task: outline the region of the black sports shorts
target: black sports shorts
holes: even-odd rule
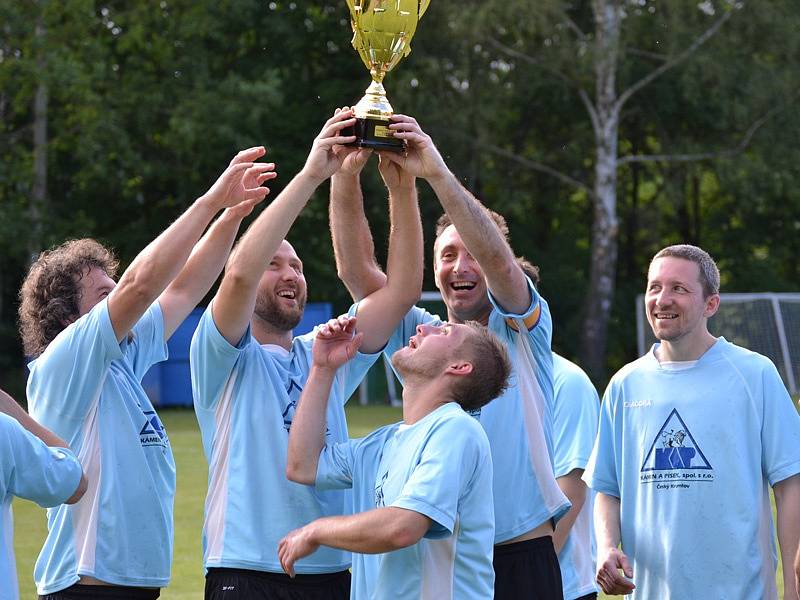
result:
[[[122,586],[96,585],[87,585],[75,584],[63,590],[50,594],[39,596],[39,600],[156,600],[160,595],[160,589]]]
[[[298,574],[293,579],[285,574],[233,568],[209,568],[206,576],[205,591],[205,600],[349,600],[351,576],[348,570],[328,574],[308,575]]]
[[[550,535],[505,545],[495,545],[493,564],[495,572],[495,600],[563,600],[562,582],[558,559]]]

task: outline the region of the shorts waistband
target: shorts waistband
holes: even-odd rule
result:
[[[503,555],[508,555],[529,552],[537,552],[554,551],[552,536],[547,535],[539,537],[509,544],[494,545],[494,556]]]
[[[285,582],[292,581],[297,583],[304,582],[320,584],[338,579],[349,575],[349,571],[347,570],[330,573],[314,574],[296,574],[294,578],[284,573],[275,573],[271,572],[237,568],[221,567],[211,567],[207,569],[207,576],[216,575],[226,575],[224,574],[245,576],[272,582]]]
[[[84,598],[91,600],[100,597],[104,599],[133,600],[156,600],[160,595],[160,589],[112,585],[97,585],[75,584],[61,591],[38,597],[41,598],[60,598],[62,593],[71,598]]]

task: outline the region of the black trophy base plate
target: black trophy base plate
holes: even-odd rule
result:
[[[393,138],[388,127],[389,121],[367,118],[356,118],[356,122],[353,127],[344,128],[340,134],[344,136],[356,135],[356,140],[346,146],[361,147],[398,152],[403,152],[405,148],[405,144],[402,140]]]

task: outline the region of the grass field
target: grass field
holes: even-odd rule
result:
[[[177,490],[175,502],[175,541],[172,580],[170,586],[162,591],[161,597],[165,600],[195,600],[202,598],[204,581],[202,568],[201,533],[207,474],[207,466],[203,455],[199,431],[193,412],[188,410],[162,410],[160,415],[169,433],[177,466]],[[33,566],[46,534],[45,511],[29,501],[14,500],[15,548],[21,600],[35,598],[35,589],[32,578]],[[362,407],[350,402],[347,411],[347,415],[351,436],[359,438],[380,425],[400,420],[401,416],[400,409],[380,406]],[[782,598],[782,579],[779,570],[778,583]]]

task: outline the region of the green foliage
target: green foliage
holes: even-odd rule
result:
[[[343,1],[171,0],[140,2],[41,1],[0,3],[0,370],[19,373],[20,353],[15,334],[15,297],[31,251],[76,236],[95,236],[115,246],[124,265],[212,182],[238,149],[262,143],[279,168],[271,199],[302,165],[311,141],[334,107],[357,101],[370,77],[352,47],[347,8]],[[666,243],[686,241],[704,244],[721,262],[725,291],[796,289],[800,199],[794,185],[800,118],[790,105],[797,99],[800,16],[793,0],[755,3],[625,1],[617,79],[619,93],[684,49],[726,10],[734,13],[715,36],[687,60],[635,94],[623,109],[619,143],[620,155],[713,153],[736,148],[756,121],[768,116],[744,150],[706,161],[629,163],[618,169],[619,259],[609,354],[609,373],[635,355],[633,297],[641,289],[649,255]],[[595,151],[594,131],[578,89],[594,98],[594,17],[590,1],[488,0],[478,3],[435,0],[419,25],[410,54],[384,81],[395,110],[416,116],[435,139],[452,169],[486,204],[508,216],[515,251],[542,266],[543,288],[555,315],[554,347],[568,356],[576,356],[590,257],[591,191]],[[290,234],[306,264],[312,300],[332,299],[339,309],[347,304],[347,294],[336,279],[326,222],[326,186],[322,186]],[[48,88],[48,203],[40,240],[34,240],[29,208],[33,179],[33,98],[41,83]],[[384,188],[372,163],[363,176],[367,211],[383,261],[388,229]],[[419,188],[426,239],[442,209],[424,182]],[[429,268],[425,288],[434,286]]]

